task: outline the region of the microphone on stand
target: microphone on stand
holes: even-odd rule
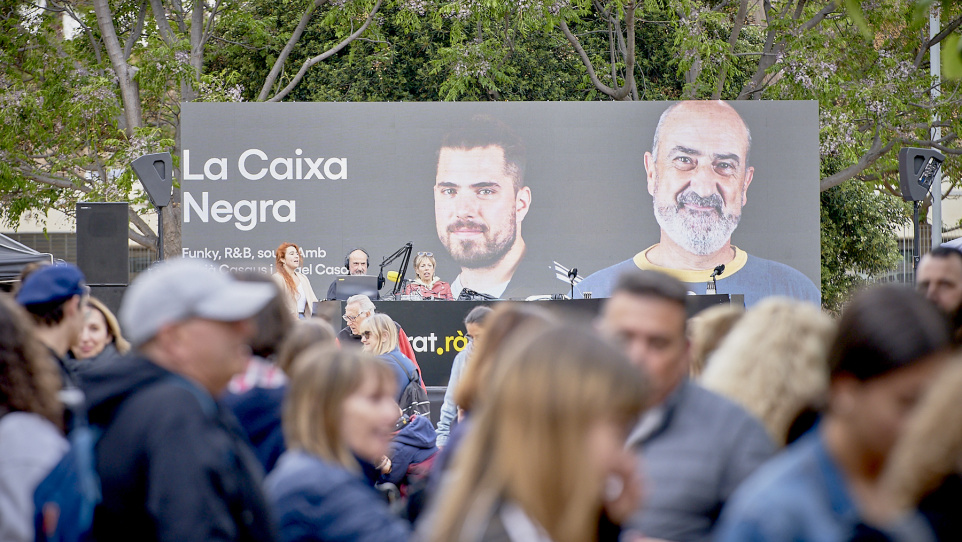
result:
[[[714,268],[710,276],[711,282],[708,289],[713,293],[717,293],[717,282],[716,277],[720,276],[724,272],[725,268],[725,264],[720,264]]]
[[[571,287],[571,295],[570,299],[574,299],[574,288],[575,280],[578,275],[578,269],[573,267],[569,270],[567,274]]]

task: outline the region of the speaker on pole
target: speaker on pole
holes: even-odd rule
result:
[[[77,227],[77,264],[86,277],[87,284],[93,286],[124,286],[128,284],[129,276],[128,221],[128,203],[98,202],[79,202],[76,207]]]

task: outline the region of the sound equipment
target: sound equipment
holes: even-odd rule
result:
[[[91,286],[124,286],[128,284],[129,276],[128,217],[128,203],[96,202],[79,202],[76,207],[77,229],[77,264],[86,277],[87,284]]]

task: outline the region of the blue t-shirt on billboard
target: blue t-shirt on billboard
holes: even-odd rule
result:
[[[735,253],[733,260],[726,264],[725,270],[717,281],[717,294],[744,294],[745,306],[749,308],[765,297],[777,295],[820,304],[820,293],[812,281],[799,271],[784,264],[749,255],[744,251],[733,246]],[[705,295],[712,270],[685,270],[665,268],[648,262],[647,255],[654,245],[630,259],[601,270],[592,274],[575,286],[575,298],[581,298],[583,293],[590,292],[593,298],[610,297],[620,275],[631,270],[653,270],[665,273],[683,282],[692,293]]]

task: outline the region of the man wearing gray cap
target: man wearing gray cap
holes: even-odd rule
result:
[[[93,534],[96,541],[139,539],[165,541],[251,540],[275,540],[267,504],[261,492],[261,470],[231,415],[215,401],[233,375],[243,370],[250,353],[247,343],[254,330],[252,318],[276,293],[270,283],[240,282],[215,270],[211,262],[182,259],[160,264],[138,277],[126,292],[119,314],[124,332],[136,350],[115,363],[91,370],[83,379],[91,424],[104,429],[98,444],[96,462],[104,497],[94,516]]]

